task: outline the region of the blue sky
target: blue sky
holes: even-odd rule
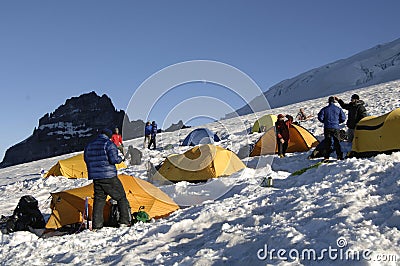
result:
[[[0,86],[2,94],[0,101],[2,130],[0,144],[0,156],[9,147],[27,138],[38,124],[39,118],[63,104],[68,98],[92,91],[109,96],[117,109],[126,109],[135,90],[150,76],[168,66],[190,60],[212,60],[231,65],[247,74],[265,91],[274,84],[314,68],[352,55],[379,44],[399,39],[400,11],[400,0],[375,1],[347,0],[326,1],[322,0],[264,1],[94,1],[0,1]],[[164,99],[188,98],[201,95],[200,90],[206,95],[222,99],[234,108],[241,107],[242,101],[214,85],[200,84],[187,84],[176,90],[175,95],[166,95]],[[160,104],[154,109],[151,120],[163,119],[158,114],[168,112],[172,103]]]

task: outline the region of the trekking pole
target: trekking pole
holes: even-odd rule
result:
[[[88,197],[86,197],[85,200],[85,216],[87,216],[83,218],[86,218],[86,225],[88,230],[89,228],[89,210],[88,201]]]
[[[43,203],[38,207],[40,208],[44,207],[49,203],[47,203],[50,198],[51,200],[52,196],[51,195],[43,202],[45,203]]]

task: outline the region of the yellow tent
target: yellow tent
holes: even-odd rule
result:
[[[137,211],[140,206],[144,206],[146,211],[151,218],[159,218],[167,216],[179,208],[179,207],[169,196],[153,185],[148,182],[136,177],[125,175],[119,175],[118,177],[122,182],[128,201],[129,201],[132,213]],[[83,220],[82,214],[84,213],[86,197],[89,197],[88,203],[89,207],[89,217],[92,217],[93,199],[94,195],[93,184],[91,184],[86,186],[55,193],[51,193],[52,199],[50,206],[52,210],[52,213],[46,225],[46,228],[51,229],[61,228],[63,226],[82,222]],[[108,201],[104,209],[104,220],[108,221],[110,210],[110,204]]]
[[[88,178],[88,174],[86,164],[84,160],[84,158],[83,153],[71,157],[63,160],[58,161],[44,176],[44,177],[55,176],[62,176],[70,178]],[[123,162],[121,163],[116,165],[117,169],[122,169],[127,167],[125,163]]]
[[[277,116],[272,114],[267,114],[258,119],[254,124],[252,128],[252,133],[256,132],[257,133],[264,132],[266,131],[275,125],[275,123],[277,120]]]
[[[184,154],[172,155],[166,158],[158,172],[163,177],[168,180],[175,182],[184,181],[191,181],[196,182],[209,180],[207,179],[223,176],[228,176],[246,167],[239,158],[232,152],[221,147],[210,144],[196,146],[195,147],[185,152]]]
[[[317,139],[306,129],[298,125],[292,124],[289,129],[290,140],[288,147],[287,152],[302,152],[310,150],[312,147],[316,147],[319,143]],[[251,156],[256,156],[270,154],[275,154],[277,151],[277,142],[276,138],[275,127],[272,127],[257,141],[250,155]]]
[[[400,150],[400,140],[399,136],[400,132],[400,108],[398,108],[384,115],[377,117],[371,116],[363,118],[356,126],[354,134],[354,139],[352,145],[352,153],[358,156],[372,156],[379,153],[396,151]]]

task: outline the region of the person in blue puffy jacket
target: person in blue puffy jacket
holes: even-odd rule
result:
[[[341,151],[340,140],[340,124],[346,121],[346,116],[342,109],[335,105],[335,99],[331,96],[328,100],[328,106],[322,108],[318,114],[318,120],[324,124],[325,149],[324,156],[325,160],[329,159],[330,153],[330,148],[332,144],[332,139],[333,139],[335,151],[336,151],[337,159],[342,160],[343,158],[343,152]]]
[[[87,166],[89,180],[93,180],[94,190],[94,201],[92,221],[92,229],[97,230],[103,227],[104,220],[103,216],[103,212],[108,194],[112,198],[117,201],[120,214],[120,218],[119,223],[120,227],[129,226],[130,221],[129,204],[122,184],[118,178],[115,164],[120,164],[123,160],[118,154],[118,150],[115,144],[110,139],[112,136],[112,131],[108,129],[103,129],[97,138],[86,146],[84,152],[84,159]]]

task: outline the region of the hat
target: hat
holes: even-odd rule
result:
[[[279,118],[284,118],[284,115],[283,114],[279,114],[278,117]]]
[[[109,138],[113,137],[112,136],[112,131],[110,129],[106,128],[101,130],[101,134],[104,134],[105,135]]]
[[[354,99],[359,100],[359,96],[357,94],[353,94],[351,97],[351,99]]]
[[[330,96],[328,100],[328,103],[334,103],[335,102],[335,98],[332,96]]]

